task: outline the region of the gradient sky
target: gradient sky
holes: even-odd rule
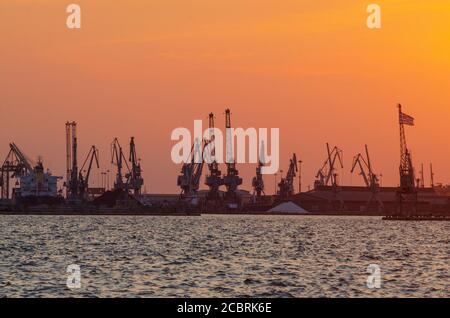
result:
[[[313,184],[315,174],[325,158],[325,142],[344,149],[344,184],[361,184],[360,176],[349,174],[352,157],[363,149],[365,142],[369,145],[375,170],[383,175],[383,185],[396,185],[398,177],[399,143],[396,103],[402,102],[405,112],[416,117],[416,127],[406,129],[415,164],[434,162],[437,182],[450,183],[449,147],[450,93],[450,2],[446,0],[405,0],[373,1],[382,7],[382,30],[369,30],[366,26],[366,7],[371,1],[291,0],[111,0],[1,0],[0,5],[0,157],[7,156],[8,142],[14,141],[31,157],[43,156],[45,165],[58,175],[65,175],[65,144],[64,125],[67,120],[78,121],[80,152],[83,158],[92,144],[99,146],[103,170],[109,169],[109,143],[117,136],[124,147],[134,135],[143,167],[147,192],[177,192],[176,179],[180,167],[172,163],[170,157],[170,132],[177,127],[192,127],[194,119],[207,119],[208,112],[216,113],[217,126],[223,127],[223,112],[226,107],[232,108],[234,127],[280,127],[282,169],[286,170],[289,157],[294,151],[303,162],[304,188]],[[82,10],[82,30],[66,29],[66,6],[72,2],[79,4]],[[244,187],[250,188],[254,165],[238,167],[245,180]],[[273,193],[274,176],[265,176],[268,192]]]

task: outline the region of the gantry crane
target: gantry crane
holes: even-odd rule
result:
[[[380,186],[378,177],[373,171],[369,153],[367,144],[365,148],[366,158],[360,153],[354,157],[352,166],[351,173],[354,173],[355,169],[359,167],[360,174],[362,177],[366,186],[368,187],[371,192],[369,199],[366,205],[366,209],[369,210],[372,204],[375,200],[378,204],[378,210],[381,211],[384,209],[384,203],[379,199],[378,195]]]
[[[341,168],[343,168],[343,151],[335,146],[331,151],[328,143],[326,144],[327,150],[327,158],[326,160],[316,175],[315,187],[324,186],[330,186],[337,187],[338,183],[337,178],[338,175],[336,171],[336,162],[337,160]]]
[[[219,191],[220,187],[225,183],[221,176],[221,172],[219,169],[219,165],[215,158],[215,142],[214,127],[215,129],[214,122],[214,114],[210,112],[209,117],[209,139],[207,142],[208,147],[211,153],[209,154],[213,157],[210,163],[208,163],[209,174],[205,177],[205,184],[209,187],[209,191],[207,195],[207,200],[216,202],[220,200],[220,195]]]
[[[290,160],[290,162],[288,170],[286,176],[281,178],[281,180],[278,185],[279,189],[278,194],[281,199],[287,199],[291,197],[294,193],[295,192],[294,187],[294,179],[298,171],[297,158],[295,152]]]
[[[184,163],[182,167],[181,172],[177,179],[177,185],[181,188],[180,199],[187,200],[194,204],[197,204],[197,192],[199,188],[200,180],[203,168],[204,162],[203,158],[201,157],[206,143],[204,141],[200,142],[197,138],[191,149],[190,160]]]
[[[66,124],[66,160],[67,170],[65,188],[66,186],[66,196],[69,201],[76,202],[88,199],[89,193],[89,181],[94,162],[99,169],[98,153],[98,149],[94,146],[91,147],[81,168],[78,167],[78,150],[77,127],[77,123],[73,121],[71,122],[67,121]]]
[[[338,209],[342,212],[345,208],[345,203],[340,194],[339,193],[340,189],[338,185],[338,174],[336,171],[336,165],[339,164],[340,168],[343,169],[343,151],[336,146],[331,150],[330,149],[329,143],[326,144],[327,152],[327,158],[322,166],[316,175],[316,180],[314,184],[316,189],[320,187],[327,186],[331,186],[333,191],[333,195],[335,199],[339,201],[339,207],[335,207],[333,202],[330,198],[329,202],[332,209]]]
[[[117,170],[113,188],[115,191],[119,191],[136,196],[140,196],[142,187],[144,181],[142,175],[142,171],[140,163],[140,159],[138,159],[134,137],[131,137],[130,142],[129,158],[130,166],[128,163],[121,146],[117,138],[115,138],[111,144],[111,163],[116,166]]]
[[[136,148],[135,144],[134,137],[131,137],[130,144],[130,151],[129,160],[131,164],[131,170],[130,174],[126,175],[128,184],[130,189],[133,190],[133,195],[137,196],[141,194],[141,190],[144,182],[142,175],[142,171],[140,163],[136,152]]]
[[[93,145],[90,150],[80,170],[78,179],[79,185],[79,195],[84,199],[88,199],[89,193],[89,181],[94,162],[95,162],[97,169],[99,169],[99,161],[98,157],[99,157],[98,153],[99,153],[98,149]]]
[[[397,192],[397,200],[399,213],[402,214],[406,212],[411,214],[417,212],[417,189],[415,185],[415,175],[412,161],[412,157],[406,142],[405,125],[414,126],[414,118],[403,113],[401,104],[398,104],[398,108],[400,132],[400,164],[399,168],[400,178],[400,186]]]
[[[111,163],[117,167],[117,170],[113,188],[116,191],[123,191],[128,192],[128,183],[124,177],[126,178],[126,175],[130,174],[130,169],[129,167],[121,146],[117,138],[115,138],[111,144]],[[123,172],[124,167],[126,170],[125,175]]]
[[[239,172],[236,168],[236,165],[232,151],[233,137],[231,131],[231,113],[230,109],[225,109],[225,122],[227,137],[226,135],[227,148],[226,146],[227,152],[226,156],[227,174],[223,178],[223,182],[226,187],[225,200],[229,202],[229,206],[234,208],[235,206],[237,209],[237,198],[238,200],[237,192],[238,188],[242,183],[243,181],[241,177],[239,177]]]
[[[0,185],[1,189],[0,196],[1,199],[9,199],[11,194],[10,187],[11,179],[16,179],[28,174],[32,172],[34,164],[32,162],[17,146],[15,143],[9,143],[10,150],[0,169]]]

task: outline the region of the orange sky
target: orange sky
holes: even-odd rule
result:
[[[210,111],[217,113],[217,126],[223,127],[223,112],[226,107],[232,108],[234,126],[280,127],[282,169],[286,170],[289,156],[294,150],[303,161],[304,186],[312,185],[315,173],[325,158],[325,141],[344,149],[344,183],[361,184],[360,176],[349,174],[352,158],[368,142],[376,171],[384,174],[383,185],[396,185],[399,155],[396,103],[402,102],[406,112],[416,117],[416,127],[406,129],[415,164],[434,162],[437,182],[450,183],[450,148],[448,144],[450,109],[450,2],[446,0],[404,0],[374,1],[382,7],[382,30],[370,30],[365,26],[367,1],[353,0],[342,2],[327,0],[213,0],[114,0],[73,0],[82,8],[82,30],[67,30],[65,23],[67,15],[65,10],[70,1],[52,0],[2,0],[0,4],[0,115],[0,157],[5,157],[9,142],[14,141],[31,157],[42,155],[45,163],[55,174],[63,175],[65,170],[64,123],[68,120],[78,121],[80,151],[83,158],[92,144],[99,146],[104,170],[109,169],[109,143],[117,136],[125,146],[130,136],[135,136],[144,171],[147,192],[175,192],[179,167],[170,162],[170,133],[176,126],[192,127],[194,119],[206,118]],[[255,166],[239,166],[249,189]],[[266,176],[268,193],[273,192],[274,176]]]

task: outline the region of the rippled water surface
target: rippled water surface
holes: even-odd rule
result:
[[[450,222],[397,222],[365,217],[269,216],[140,217],[64,216],[0,216],[0,297],[232,297],[237,296],[260,297],[381,297],[389,296],[417,297],[450,297]],[[81,289],[71,290],[66,287],[67,274],[66,270],[69,263],[81,266]],[[381,289],[369,289],[366,285],[369,264],[377,264],[381,270]]]

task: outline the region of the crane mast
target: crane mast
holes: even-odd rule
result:
[[[398,108],[400,120],[400,181],[400,186],[403,192],[412,192],[415,187],[415,178],[414,169],[412,163],[412,157],[410,152],[407,146],[405,130],[403,121],[401,119],[403,115],[402,110],[402,106],[398,103]]]
[[[66,143],[67,165],[66,184],[67,194],[67,198],[70,199],[75,200],[80,198],[80,191],[79,193],[80,186],[78,177],[79,177],[77,157],[77,125],[75,121],[71,122],[66,122]]]
[[[415,185],[415,175],[412,161],[412,157],[406,143],[405,124],[412,126],[414,125],[414,119],[402,112],[402,105],[398,104],[399,123],[400,133],[400,164],[399,168],[400,180],[400,185],[397,194],[398,205],[400,214],[403,214],[406,204],[408,203],[407,211],[411,212],[417,212],[417,189]]]

